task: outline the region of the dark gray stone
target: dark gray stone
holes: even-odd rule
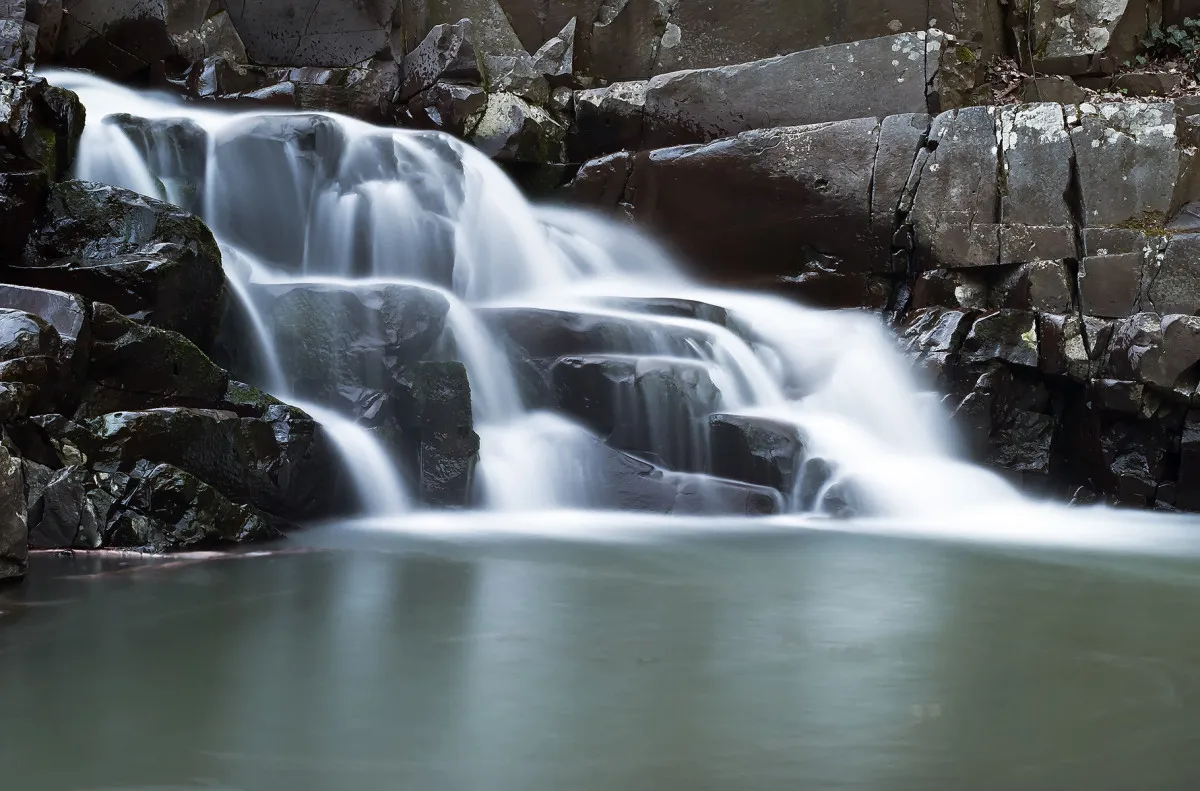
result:
[[[0,583],[18,579],[24,576],[27,567],[28,549],[28,531],[23,464],[20,458],[14,455],[6,445],[0,443]]]
[[[1071,136],[1076,156],[1082,204],[1082,221],[1085,226],[1123,226],[1162,227],[1171,214],[1175,186],[1180,174],[1180,155],[1176,143],[1175,107],[1168,103],[1131,104],[1105,104],[1080,109],[1080,127],[1072,129]]]
[[[225,284],[220,252],[210,231],[198,218],[175,207],[120,188],[72,180],[53,186],[45,215],[31,240],[22,266],[10,268],[10,277],[23,285],[73,292],[115,306],[120,312],[159,327],[181,333],[203,349],[208,347],[215,336],[219,302]]]
[[[1078,285],[1082,311],[1086,314],[1110,318],[1124,318],[1137,312],[1143,283],[1144,271],[1143,253],[1139,252],[1099,255],[1085,257],[1079,266]]]
[[[228,4],[228,11],[251,59],[256,63],[274,65],[346,66],[362,62],[389,48],[399,0],[365,0],[361,3],[342,0],[247,0]],[[203,1],[200,7],[207,8],[209,4]]]
[[[180,408],[168,408],[110,414],[89,421],[88,456],[97,465],[127,469],[140,460],[174,465],[207,483],[235,502],[248,503],[280,518],[301,520],[326,516],[339,505],[341,468],[335,449],[319,425],[300,410],[289,407],[271,407],[262,418],[241,418],[234,412]]]
[[[494,93],[488,96],[487,104],[478,122],[469,135],[470,142],[483,153],[499,161],[534,163],[555,163],[565,160],[565,128],[544,109],[531,104],[520,97],[509,93]]]
[[[710,418],[712,467],[711,472],[719,477],[776,489],[786,497],[791,498],[797,485],[801,464],[804,459],[804,444],[799,431],[795,426],[763,418],[717,413]]]
[[[786,56],[732,66],[662,75],[649,81],[645,104],[645,146],[656,147],[709,141],[753,129],[925,112],[927,108],[925,77],[929,60],[937,61],[943,44],[937,39],[928,39],[924,33],[910,33],[799,52]],[[805,91],[797,92],[796,85],[805,85]]]
[[[820,269],[841,274],[883,272],[891,268],[891,257],[876,249],[872,223],[872,179],[879,128],[874,118],[826,124],[758,130],[702,146],[685,146],[642,153],[637,156],[626,195],[635,219],[670,239],[686,258],[718,276],[793,275],[804,272],[808,263],[820,263]]]
[[[1162,314],[1200,314],[1200,236],[1185,234],[1171,237],[1167,244],[1160,263],[1151,278],[1146,293],[1148,308]]]
[[[434,27],[420,44],[405,56],[402,65],[402,82],[397,99],[406,102],[439,81],[449,81],[480,85],[483,81],[482,54],[475,47],[472,20],[463,19],[454,24],[444,24]]]
[[[1013,310],[1000,310],[985,315],[976,320],[963,344],[962,355],[966,362],[981,363],[997,360],[1031,368],[1037,368],[1039,354],[1036,315],[1030,312]]]

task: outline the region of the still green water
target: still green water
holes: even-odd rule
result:
[[[826,532],[665,538],[630,544],[551,541],[437,541],[336,532],[312,534],[278,554],[179,564],[39,556],[27,586],[0,594],[0,776],[3,789],[241,789],[247,791],[648,791],[848,789],[935,791],[1167,790],[1200,788],[1200,561],[1004,548]]]

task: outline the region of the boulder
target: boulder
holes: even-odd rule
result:
[[[1026,70],[1054,74],[1085,74],[1097,69],[1111,71],[1119,64],[1129,60],[1141,49],[1142,40],[1151,24],[1156,24],[1161,14],[1161,4],[1142,0],[1080,0],[1068,4],[1045,0],[1019,0],[1009,5],[1009,16],[1019,46],[1017,54]]]
[[[467,139],[486,155],[503,162],[552,163],[563,161],[565,157],[564,146],[566,131],[547,111],[514,94],[501,92],[489,94],[484,112]]]
[[[687,146],[644,152],[637,156],[626,193],[634,218],[673,241],[685,257],[716,276],[796,275],[815,263],[822,270],[843,274],[888,271],[891,266],[890,252],[877,250],[872,223],[872,185],[879,126],[874,117],[836,123],[758,130],[702,146]],[[737,195],[736,205],[731,205],[729,195]]]
[[[1109,318],[1124,318],[1138,312],[1144,275],[1144,253],[1139,252],[1086,256],[1080,263],[1078,277],[1078,287],[1081,309],[1085,314]]]
[[[413,97],[408,103],[406,108],[410,122],[414,127],[437,129],[459,137],[467,137],[473,133],[488,103],[488,96],[482,87],[440,82]]]
[[[646,80],[611,84],[607,87],[578,91],[574,95],[575,120],[568,141],[568,152],[572,160],[580,161],[625,148],[639,149],[644,147],[643,124],[648,88]]]
[[[247,503],[280,518],[298,520],[324,517],[339,505],[340,465],[334,447],[319,425],[299,409],[271,405],[261,417],[243,418],[232,412],[183,408],[164,408],[133,412],[119,412],[86,421],[90,435],[83,439],[96,468],[127,471],[140,461],[170,464],[192,474],[235,502]]]
[[[220,252],[210,231],[198,218],[170,205],[123,189],[80,181],[55,184],[36,233],[32,236],[21,266],[8,269],[12,278],[23,285],[68,291],[110,304],[123,313],[153,326],[180,332],[203,349],[208,347],[215,336],[219,304],[224,283]]]
[[[322,403],[336,403],[342,399],[356,400],[359,395],[344,390],[385,388],[390,367],[423,359],[443,334],[450,305],[445,296],[434,290],[416,286],[392,286],[349,289],[332,286],[300,286],[275,288],[269,311],[271,330],[281,358],[280,363],[289,376],[289,389]]]
[[[462,507],[470,504],[475,468],[478,460],[479,438],[473,427],[471,392],[465,366],[457,362],[423,362],[404,366],[394,373],[394,381],[387,395],[393,402],[392,413],[403,434],[403,448],[409,468],[418,473],[420,499],[424,504],[441,507]]]
[[[103,535],[107,546],[147,547],[158,551],[196,549],[278,538],[280,532],[250,506],[235,504],[196,477],[170,465],[141,462],[134,466],[131,490],[122,504],[128,504],[128,511],[110,522]],[[139,520],[134,514],[146,517]]]
[[[727,414],[714,414],[709,421],[711,433],[711,472],[719,477],[776,489],[787,498],[791,498],[799,481],[800,468],[804,458],[804,441],[796,426],[765,418]]]
[[[708,417],[722,406],[722,396],[712,379],[707,366],[698,361],[665,358],[587,356],[562,358],[551,367],[551,377],[559,409],[579,420],[613,447],[656,461],[671,469],[692,472],[707,471],[709,466]]]
[[[926,75],[930,62],[936,62],[941,53],[941,39],[919,32],[836,45],[738,65],[681,72],[654,77],[646,87],[644,147],[658,147],[709,141],[753,129],[811,124],[927,111]],[[797,95],[795,85],[806,85],[806,90]]]
[[[1073,304],[1072,287],[1067,269],[1062,261],[1036,261],[1018,266],[1001,279],[996,289],[996,306],[1002,308],[1060,314],[1071,312]]]
[[[38,317],[54,329],[58,338],[57,353],[63,372],[72,380],[82,381],[91,354],[91,316],[87,305],[76,295],[55,291],[0,284],[0,307],[24,312]]]
[[[955,421],[977,457],[982,461],[1013,472],[1046,475],[1050,472],[1051,454],[1056,428],[1048,390],[1033,373],[1011,368],[1001,363],[992,363],[986,367],[954,411]]]
[[[23,468],[21,460],[4,444],[0,444],[0,584],[22,578],[27,568],[29,530],[28,530]]]
[[[1115,323],[1104,371],[1106,377],[1142,382],[1167,391],[1173,391],[1186,375],[1194,378],[1200,358],[1200,317],[1179,315],[1160,316],[1153,313],[1139,313]],[[1190,381],[1193,391],[1196,383]]]
[[[92,313],[93,341],[86,386],[77,418],[97,417],[111,412],[132,411],[164,406],[212,407],[223,397],[228,381],[228,374],[218,367],[188,339],[177,333],[139,324],[124,317],[109,305],[95,302]]]
[[[1197,263],[1200,259],[1200,236],[1187,234],[1170,237],[1160,257],[1156,256],[1157,266],[1146,289],[1146,307],[1162,314],[1191,314],[1200,312],[1200,267]]]
[[[19,255],[25,239],[33,227],[52,182],[66,173],[72,163],[82,131],[84,111],[75,94],[49,86],[44,80],[0,67],[0,263]]]
[[[483,85],[482,53],[477,52],[473,38],[473,25],[471,19],[463,19],[454,24],[436,25],[419,45],[405,55],[402,66],[402,82],[397,97],[401,102],[406,102],[440,82],[456,82],[474,85]]]
[[[469,18],[476,50],[482,54],[516,54],[523,51],[533,51],[547,36],[542,36],[526,47],[515,32],[506,7],[508,0],[438,0],[432,3],[425,0],[401,0],[400,14],[403,24],[398,32],[402,34],[404,52],[412,52],[439,25],[453,25]],[[555,2],[553,12],[566,9],[567,4]],[[568,12],[559,25],[564,23],[573,15]],[[518,0],[523,6],[530,0]]]
[[[1036,315],[1030,312],[1013,310],[1000,310],[983,315],[976,320],[963,343],[962,352],[963,360],[970,363],[984,363],[997,360],[1031,368],[1037,368],[1039,355]]]
[[[920,367],[933,376],[939,385],[946,385],[948,369],[957,364],[959,351],[972,325],[971,315],[965,312],[938,307],[932,307],[914,311],[909,317],[900,334],[901,347]]]

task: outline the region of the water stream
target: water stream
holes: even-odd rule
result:
[[[57,71],[46,76],[81,95],[90,119],[82,142],[76,177],[126,187],[194,210],[206,220],[222,247],[229,284],[249,315],[247,344],[260,362],[255,383],[286,400],[299,401],[334,435],[369,512],[387,516],[409,508],[403,476],[374,437],[337,403],[315,403],[298,389],[272,318],[272,303],[281,286],[335,288],[360,293],[390,285],[417,286],[450,301],[443,344],[467,366],[481,451],[476,483],[481,507],[506,512],[586,507],[588,501],[587,455],[597,446],[585,428],[563,416],[533,409],[521,391],[517,365],[483,319],[497,311],[565,311],[611,323],[627,332],[632,348],[608,350],[639,365],[696,366],[718,387],[720,412],[762,416],[799,427],[809,454],[834,471],[811,504],[791,497],[792,508],[825,509],[825,492],[852,490],[862,509],[873,514],[917,517],[988,504],[1012,503],[1019,496],[999,477],[954,459],[944,417],[921,389],[875,316],[813,310],[776,298],[705,287],[693,280],[657,246],[631,229],[580,211],[532,206],[494,163],[468,146],[442,134],[378,128],[328,114],[219,112],[166,95],[135,92],[84,74]],[[655,454],[703,471],[708,450],[706,423],[687,431],[652,411],[627,418],[643,420]],[[664,315],[663,300],[696,302],[722,309],[688,316]]]

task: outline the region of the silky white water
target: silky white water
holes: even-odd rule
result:
[[[762,416],[798,427],[810,457],[819,457],[833,471],[815,500],[818,512],[827,490],[852,491],[858,507],[870,514],[919,518],[1021,501],[1000,477],[955,459],[945,417],[931,404],[877,318],[863,313],[817,311],[776,298],[705,287],[691,279],[655,245],[630,229],[578,210],[533,207],[490,159],[442,134],[377,128],[328,114],[221,113],[165,95],[134,92],[84,74],[54,71],[49,79],[80,94],[89,118],[76,167],[76,177],[126,187],[200,213],[221,244],[230,287],[246,307],[258,364],[257,383],[281,398],[296,400],[264,296],[280,284],[333,286],[350,290],[390,284],[417,284],[449,299],[445,345],[468,369],[481,448],[476,484],[480,507],[508,512],[588,507],[595,482],[588,458],[598,445],[585,428],[563,416],[528,409],[516,364],[483,319],[487,311],[525,309],[573,312],[624,327],[636,348],[608,350],[647,366],[695,366],[717,386],[720,412]],[[373,435],[330,405],[303,403],[341,448],[364,505],[376,516],[409,508],[402,475]],[[707,451],[706,420],[694,436],[681,437],[652,414],[647,428],[661,457],[696,459]],[[727,310],[727,325],[659,314],[645,305],[663,299],[696,301]],[[178,118],[198,143],[191,150],[161,130]],[[121,114],[151,121],[135,142]]]

